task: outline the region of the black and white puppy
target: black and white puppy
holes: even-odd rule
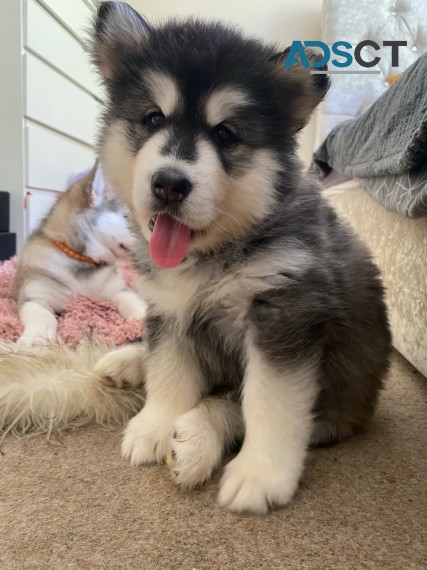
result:
[[[379,273],[366,249],[339,220],[320,194],[317,184],[304,173],[296,154],[296,134],[325,95],[328,85],[327,79],[299,67],[283,68],[283,53],[221,24],[189,20],[152,28],[125,3],[107,2],[101,4],[95,25],[92,53],[109,92],[100,143],[101,159],[107,176],[131,210],[139,244],[135,260],[145,301],[149,302],[145,355],[135,345],[109,355],[98,367],[110,377],[135,383],[141,380],[142,357],[148,398],[144,408],[128,425],[123,443],[122,453],[134,466],[167,460],[179,484],[190,487],[207,480],[220,463],[226,449],[243,439],[241,450],[225,469],[218,502],[234,511],[266,512],[270,506],[284,505],[292,499],[301,477],[308,446],[340,441],[366,425],[372,414],[389,364],[390,336]]]

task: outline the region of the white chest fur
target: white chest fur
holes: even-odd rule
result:
[[[240,328],[253,298],[257,293],[285,285],[287,279],[281,272],[300,273],[306,269],[310,261],[310,254],[305,250],[287,247],[282,250],[276,248],[221,273],[217,273],[210,268],[205,271],[201,268],[182,267],[159,271],[153,279],[148,275],[141,277],[141,291],[145,299],[154,306],[157,311],[184,324],[197,308],[215,309],[218,317],[220,313],[225,325]]]

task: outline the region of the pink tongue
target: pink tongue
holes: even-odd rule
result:
[[[191,229],[180,223],[166,214],[159,214],[156,219],[150,242],[150,250],[151,256],[155,264],[162,268],[171,268],[175,267],[181,263],[185,257],[190,244]]]

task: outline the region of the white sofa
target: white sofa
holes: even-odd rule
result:
[[[427,377],[427,217],[414,220],[386,210],[353,180],[329,188],[324,192],[339,214],[349,222],[370,248],[382,272],[387,294],[389,313],[395,348],[421,372]],[[362,0],[353,3],[340,0],[324,0],[323,11],[323,40],[330,44],[338,40],[347,40],[354,45],[364,39],[373,39],[379,43],[384,39],[406,39],[409,45],[401,50],[401,71],[413,62],[427,47],[427,2],[423,0],[400,1],[396,0]],[[317,144],[321,141],[334,126],[343,120],[357,116],[387,89],[386,79],[397,72],[384,59],[376,68],[382,73],[378,75],[346,75],[334,76],[331,90],[317,118]]]

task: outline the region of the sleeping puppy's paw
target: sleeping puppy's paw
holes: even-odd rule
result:
[[[25,331],[21,336],[16,343],[17,348],[23,350],[35,347],[45,346],[49,346],[55,343],[56,339],[56,329],[52,331],[47,330],[41,331]]]
[[[210,422],[207,408],[202,405],[180,416],[175,422],[173,428],[173,436],[171,440],[171,447],[166,461],[177,484],[187,488],[192,488],[207,481],[211,476],[213,472],[219,465],[222,457],[223,445],[218,434]]]
[[[131,419],[127,426],[122,444],[122,457],[134,466],[138,466],[153,463],[163,463],[170,448],[170,439],[172,435],[172,424],[169,418],[162,418],[159,413],[153,413],[148,410],[144,409],[132,419]]]
[[[290,502],[297,488],[298,480],[286,466],[281,465],[268,455],[251,456],[248,452],[242,451],[227,465],[222,480],[218,500],[220,505],[236,512],[248,512],[256,514],[266,514],[270,507],[278,507],[283,506]]]
[[[134,292],[130,290],[126,290],[119,293],[113,297],[112,301],[116,306],[121,315],[127,320],[140,319],[144,319],[147,311],[147,304]]]
[[[37,337],[22,335],[16,343],[17,348],[21,350],[25,350],[39,346],[47,346],[50,344],[49,340],[41,337]]]
[[[144,350],[143,346],[139,344],[130,345],[108,353],[99,360],[95,366],[94,373],[100,380],[104,384],[111,387],[116,387],[121,389],[130,388],[135,388],[143,382],[144,378],[143,368]]]

